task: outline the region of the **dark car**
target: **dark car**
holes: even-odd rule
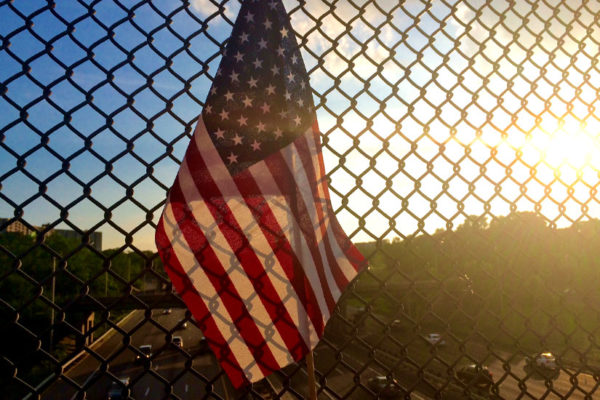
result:
[[[368,387],[377,394],[380,398],[395,398],[406,395],[406,391],[401,387],[399,382],[395,379],[384,376],[376,376],[368,379]]]
[[[141,354],[136,354],[135,361],[137,363],[149,362],[152,355],[152,346],[150,345],[142,345],[138,347]]]
[[[277,394],[268,379],[264,379],[253,384],[252,383],[251,399],[260,400],[270,400],[278,398]]]
[[[126,387],[129,385],[129,377],[125,378],[121,378],[119,381],[121,382],[112,382],[108,392],[108,400],[119,400],[124,399],[128,396],[124,396],[124,393],[126,393],[127,389]]]
[[[550,352],[542,352],[525,358],[525,363],[524,370],[528,373],[532,373],[537,375],[541,375],[543,378],[556,379],[560,373],[560,369],[557,363],[556,357]]]
[[[489,388],[493,383],[493,376],[486,366],[483,366],[475,364],[470,364],[462,367],[456,372],[457,378],[462,382],[468,385],[477,387],[482,388]]]
[[[446,342],[442,335],[438,333],[430,333],[423,335],[423,337],[427,343],[428,342],[430,346],[445,346]]]
[[[172,343],[177,346],[181,348],[183,348],[183,340],[181,336],[174,336],[172,339]]]
[[[176,329],[181,330],[183,330],[187,328],[188,326],[188,322],[186,321],[184,321],[182,322],[176,326]]]
[[[203,338],[200,338],[198,345],[200,351],[202,352],[206,352],[210,351],[210,349],[206,337],[201,337]]]

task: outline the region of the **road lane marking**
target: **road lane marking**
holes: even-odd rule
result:
[[[147,397],[149,393],[150,390],[149,385],[146,389],[145,393],[144,394],[145,397]]]

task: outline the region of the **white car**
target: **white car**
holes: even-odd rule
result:
[[[548,352],[545,352],[525,358],[525,363],[524,370],[529,373],[530,372],[536,373],[548,378],[552,379],[556,379],[560,373],[560,369],[557,363],[556,357],[552,353]]]
[[[442,338],[441,334],[437,333],[428,333],[430,334],[425,334],[423,337],[430,345],[435,346],[441,346],[446,344],[445,340]]]
[[[549,369],[554,369],[557,367],[556,363],[556,359],[554,355],[552,353],[548,352],[544,352],[539,355],[535,360],[538,366],[542,366]]]
[[[124,398],[123,396],[124,388],[128,387],[130,382],[129,377],[124,377],[119,379],[120,383],[116,382],[112,382],[112,383],[109,389],[108,396],[108,400],[120,400]]]
[[[556,370],[557,368],[556,357],[550,352],[544,352],[537,355],[530,357],[525,358],[526,365],[531,366],[540,367],[549,370]]]

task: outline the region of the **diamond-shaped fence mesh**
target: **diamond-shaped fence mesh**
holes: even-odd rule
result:
[[[320,127],[333,205],[342,226],[370,263],[345,293],[314,355],[319,398],[597,398],[600,366],[600,206],[597,195],[600,173],[599,62],[600,1],[473,0],[469,1],[290,1],[285,2],[309,74]],[[154,245],[154,229],[240,6],[239,1],[30,1],[0,1],[0,308],[2,315],[1,378],[7,398],[212,398],[302,398],[307,394],[305,363],[294,364],[247,390],[234,390],[208,350],[201,333],[166,279]]]

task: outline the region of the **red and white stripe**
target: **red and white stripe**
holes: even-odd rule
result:
[[[330,205],[316,126],[283,149],[232,178],[209,137],[201,116],[158,225],[156,239],[158,248],[170,278],[197,320],[222,366],[236,387],[255,381],[300,359],[317,344],[335,304],[347,284],[356,276],[362,257],[348,241],[332,213]]]

